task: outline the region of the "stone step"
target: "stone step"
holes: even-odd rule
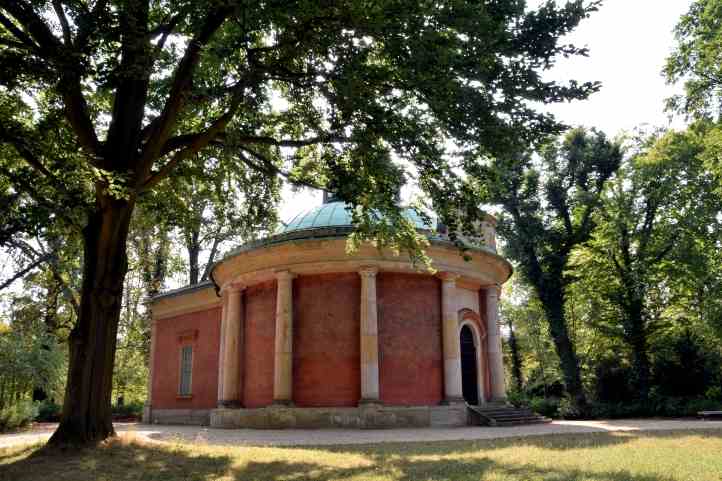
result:
[[[547,418],[539,415],[526,408],[518,408],[511,406],[500,406],[468,406],[470,413],[470,417],[475,424],[491,426],[513,426],[529,424],[538,424],[552,422]]]
[[[516,426],[523,425],[546,424],[551,422],[553,420],[546,418],[536,418],[532,419],[518,421],[497,421],[495,426],[498,427]]]
[[[475,412],[487,414],[491,416],[498,414],[521,413],[529,413],[533,412],[529,409],[496,409],[492,410],[488,409],[474,409]]]
[[[492,414],[478,413],[481,415],[488,418],[501,419],[509,418],[526,417],[532,417],[537,415],[530,412],[528,413],[514,413]]]

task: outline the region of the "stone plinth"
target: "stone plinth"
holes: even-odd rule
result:
[[[450,427],[467,425],[467,413],[466,406],[462,404],[443,406],[413,406],[409,407],[391,406],[384,406],[376,404],[366,404],[358,407],[318,408],[302,408],[278,405],[254,409],[231,409],[221,408],[212,410],[210,414],[210,427],[224,428],[284,429],[289,428],[317,429],[322,428],[343,428],[366,429],[415,427]]]

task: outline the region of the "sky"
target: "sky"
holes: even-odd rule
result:
[[[582,22],[576,30],[564,38],[564,42],[588,47],[590,57],[582,58],[562,59],[546,75],[547,79],[561,81],[572,79],[582,81],[601,81],[602,89],[587,100],[549,106],[548,110],[567,125],[596,127],[612,137],[624,131],[630,131],[638,127],[679,127],[683,125],[679,118],[670,123],[664,108],[664,100],[680,89],[666,85],[661,73],[666,58],[672,51],[674,44],[673,29],[682,14],[688,10],[691,0],[606,0],[598,11]],[[295,193],[286,188],[280,210],[282,220],[288,221],[295,215],[321,203],[321,194],[307,190]],[[529,0],[529,6],[539,5],[539,0]]]

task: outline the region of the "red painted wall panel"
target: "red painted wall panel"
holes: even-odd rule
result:
[[[242,363],[244,370],[243,403],[244,407],[249,408],[266,406],[272,404],[273,398],[274,356],[276,299],[276,281],[270,281],[248,287],[244,293],[245,306],[244,359]]]
[[[167,409],[206,409],[216,407],[217,401],[219,340],[221,313],[221,306],[212,309],[185,314],[157,321],[154,363],[155,361],[152,391],[152,404],[154,408]],[[192,377],[192,397],[182,398],[178,396],[180,376],[180,356],[181,346],[193,344]]]
[[[360,333],[360,276],[354,272],[305,276],[300,276],[294,280],[293,399],[296,406],[356,406],[360,397]]]
[[[383,403],[391,405],[432,405],[440,403],[443,396],[443,357],[442,353],[440,281],[435,277],[428,275],[389,273],[381,272],[377,278],[377,287],[379,322],[380,372],[380,396]]]

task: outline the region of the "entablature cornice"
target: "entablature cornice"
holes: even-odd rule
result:
[[[413,265],[407,256],[396,255],[390,251],[384,251],[372,246],[361,246],[356,252],[349,254],[346,250],[346,239],[312,240],[302,240],[262,247],[251,251],[242,252],[219,263],[214,270],[214,278],[222,289],[231,284],[251,285],[271,280],[277,279],[280,272],[286,271],[291,275],[311,275],[329,273],[356,272],[362,274],[370,271],[430,274],[422,265]],[[511,267],[508,262],[496,254],[484,251],[472,252],[470,261],[466,261],[455,248],[432,245],[426,251],[436,271],[457,277],[457,282],[467,286],[488,286],[505,282],[511,274]]]

